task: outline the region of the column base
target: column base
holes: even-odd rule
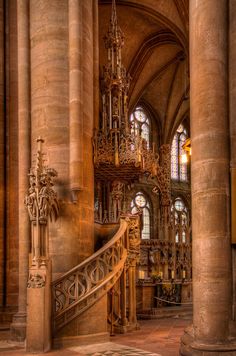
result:
[[[134,323],[128,323],[125,325],[115,325],[114,328],[114,335],[110,335],[110,336],[114,336],[116,334],[122,334],[133,331],[138,330],[140,330],[140,326],[138,322]]]
[[[27,314],[23,312],[19,312],[13,316],[13,318],[12,322],[10,326],[11,338],[12,341],[23,342],[26,338],[26,320]]]
[[[222,356],[222,354],[229,356],[235,356],[236,354],[236,339],[228,340],[228,342],[224,344],[207,344],[199,342],[194,339],[193,331],[193,327],[190,327],[186,329],[184,334],[181,339],[180,350],[180,351],[179,355],[184,356]]]
[[[134,323],[129,322],[129,324],[127,326],[127,331],[129,331],[140,330],[140,326],[138,322],[132,322]]]
[[[117,325],[119,326],[114,326],[114,334],[123,334],[127,332],[128,330],[128,325]]]

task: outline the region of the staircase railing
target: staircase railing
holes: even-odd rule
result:
[[[129,242],[128,239],[128,224],[124,219],[120,219],[120,228],[111,240],[99,250],[80,264],[69,271],[62,276],[53,281],[52,285],[53,301],[53,325],[54,333],[63,327],[91,306],[111,289],[121,275],[128,255]]]

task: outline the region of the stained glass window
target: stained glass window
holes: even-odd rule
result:
[[[187,167],[187,162],[182,162],[181,158],[182,158],[183,154],[185,153],[183,147],[182,147],[185,142],[187,138],[187,131],[185,127],[181,124],[180,124],[176,132],[172,141],[171,150],[171,178],[174,180],[182,181],[186,181],[188,180]]]
[[[141,238],[144,239],[150,239],[150,205],[147,199],[143,193],[142,192],[138,192],[134,198],[131,203],[131,213],[134,214],[138,212],[140,210],[142,210],[143,228],[142,227]]]
[[[148,149],[150,146],[150,121],[142,107],[137,107],[131,115],[130,114],[131,132],[134,133],[136,135],[140,134],[142,138],[146,140]]]
[[[180,242],[180,236],[181,238],[181,242],[185,243],[186,241],[186,232],[188,221],[188,210],[185,203],[181,197],[177,197],[174,201],[171,208],[171,211],[173,215],[174,222],[176,229],[176,233],[175,237],[176,243]]]

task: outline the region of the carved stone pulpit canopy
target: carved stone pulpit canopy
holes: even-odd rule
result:
[[[128,92],[130,84],[130,76],[126,73],[126,69],[123,65],[121,51],[124,44],[124,36],[117,22],[117,18],[115,2],[114,0],[112,2],[112,13],[108,32],[104,39],[107,52],[107,63],[103,70],[103,75],[101,79],[102,115],[100,125],[100,129],[95,132],[93,140],[94,150],[95,175],[97,179],[108,180],[119,179],[120,176],[123,180],[129,181],[137,179],[142,174],[155,175],[158,170],[158,154],[149,148],[145,139],[141,137],[139,130],[134,130],[128,116]]]
[[[112,12],[108,31],[104,39],[107,52],[107,64],[104,66],[101,81],[101,113],[99,129],[95,130],[93,139],[94,155],[95,179],[99,188],[97,194],[98,198],[94,216],[101,221],[105,222],[109,221],[118,222],[121,213],[127,211],[125,189],[129,184],[139,180],[142,175],[152,179],[148,180],[155,187],[153,191],[155,193],[161,194],[161,202],[163,214],[168,216],[162,219],[168,220],[169,209],[170,205],[170,145],[165,144],[161,146],[159,152],[156,152],[154,144],[151,149],[149,144],[141,133],[141,127],[137,126],[136,121],[129,119],[129,88],[131,79],[122,62],[122,48],[124,45],[124,35],[118,25],[115,0],[112,0]],[[119,196],[115,193],[117,190],[113,182],[119,183]],[[107,196],[101,198],[102,194]]]

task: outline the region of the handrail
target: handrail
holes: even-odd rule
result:
[[[120,226],[113,238],[94,254],[52,282],[53,300],[53,313],[54,331],[57,330],[65,325],[93,304],[109,290],[120,276],[124,267],[127,256],[128,234],[125,233],[128,231],[128,224],[124,219],[120,219]]]
[[[90,256],[78,265],[72,268],[72,269],[55,279],[52,283],[53,286],[69,275],[73,273],[83,266],[84,265],[85,265],[91,261],[96,258],[108,248],[112,246],[121,236],[125,231],[127,228],[127,222],[126,222],[122,219],[121,218],[120,225],[120,226],[118,230],[112,239],[108,241],[105,245],[92,255]]]

